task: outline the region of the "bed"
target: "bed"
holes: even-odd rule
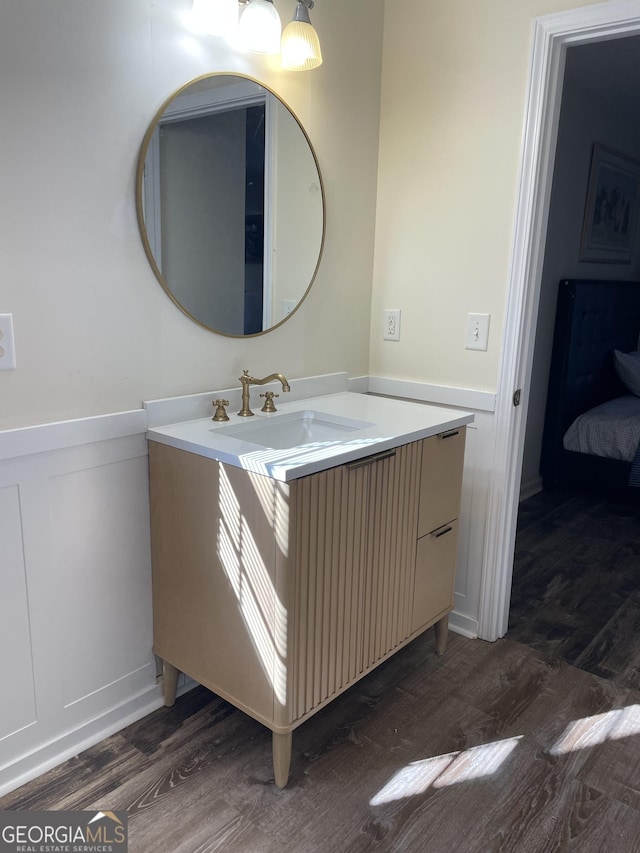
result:
[[[640,368],[640,357],[637,353],[640,328],[640,282],[584,280],[562,280],[559,288],[541,461],[544,489],[571,486],[576,486],[609,491],[623,491],[636,498],[640,494],[640,444],[640,384],[634,386],[633,375],[636,365]]]

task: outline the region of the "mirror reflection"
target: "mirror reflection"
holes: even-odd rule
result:
[[[280,324],[298,307],[312,283],[318,267],[324,239],[324,194],[317,161],[307,135],[293,114],[275,94],[252,79],[227,73],[203,76],[181,88],[161,108],[144,139],[137,173],[137,207],[142,239],[153,270],[170,297],[191,318],[207,328],[226,335],[241,336],[260,334]]]

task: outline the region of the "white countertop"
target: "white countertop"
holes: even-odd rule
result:
[[[226,463],[285,482],[305,476],[471,423],[474,414],[436,406],[347,392],[296,400],[288,403],[282,401],[283,394],[277,402],[278,413],[266,414],[256,410],[254,417],[244,419],[229,410],[229,422],[216,423],[207,418],[150,428],[147,433],[148,439]],[[313,412],[366,423],[335,438],[281,449],[268,448],[224,434],[221,430],[235,424],[260,425],[259,418],[275,421],[278,417],[297,412]]]

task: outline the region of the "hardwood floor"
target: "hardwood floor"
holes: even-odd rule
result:
[[[583,494],[542,493],[520,504],[514,568],[509,637],[536,648],[546,657],[556,657],[625,687],[640,689],[640,512],[640,505]]]
[[[125,809],[129,811],[130,849],[133,853],[284,853],[386,851],[452,853],[579,851],[583,853],[640,850],[640,811],[639,770],[640,694],[508,639],[491,644],[452,635],[445,657],[435,656],[432,632],[428,632],[294,732],[292,774],[286,790],[275,789],[272,779],[270,734],[261,726],[200,687],[181,698],[173,709],[162,709],[0,800],[1,809]]]
[[[538,495],[523,505],[517,544],[512,625],[507,638],[491,644],[450,634],[446,656],[436,657],[432,630],[395,656],[294,732],[291,777],[285,791],[273,786],[270,732],[201,687],[182,697],[171,710],[163,708],[0,800],[1,809],[127,809],[132,853],[365,853],[556,853],[631,853],[640,850],[640,700],[637,639],[640,616],[638,514],[620,505],[603,508],[582,496],[568,498]]]

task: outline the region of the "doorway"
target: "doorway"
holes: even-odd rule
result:
[[[478,635],[484,639],[495,640],[507,633],[515,540],[529,398],[554,164],[567,50],[571,45],[581,45],[640,34],[640,2],[621,0],[539,18],[535,24],[520,190],[517,209],[501,372],[497,397],[493,480],[488,502],[488,517]],[[514,390],[524,389],[522,406],[514,407]]]
[[[588,262],[581,259],[580,247],[589,175],[596,145],[638,160],[640,154],[640,35],[567,47],[548,222],[538,305],[534,349],[529,387],[520,496],[525,499],[541,490],[540,461],[559,281],[563,279],[638,280],[640,276],[640,249],[637,241],[629,263]]]
[[[640,589],[637,578],[639,507],[625,499],[593,489],[564,488],[542,491],[540,464],[559,282],[563,279],[625,280],[635,288],[640,277],[640,247],[635,243],[628,264],[586,262],[581,255],[581,241],[590,170],[595,153],[603,148],[636,160],[640,150],[640,40],[639,35],[615,39],[592,42],[567,48],[536,330],[529,395],[518,518],[508,636],[545,654],[613,681],[621,687],[636,688],[639,684],[634,625],[640,605]],[[634,342],[639,330],[634,316],[631,322]]]

